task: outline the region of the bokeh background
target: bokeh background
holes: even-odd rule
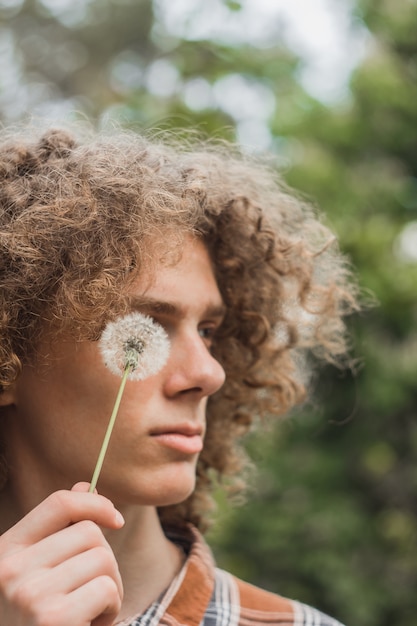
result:
[[[317,606],[352,626],[416,626],[417,620],[417,193],[417,4],[415,0],[109,0],[0,0],[0,122],[8,125],[31,115],[49,118],[77,117],[91,119],[100,127],[115,122],[138,129],[194,127],[204,134],[235,139],[248,151],[272,151],[287,182],[322,209],[359,273],[362,288],[373,293],[379,305],[351,321],[355,350],[362,363],[356,376],[329,368],[318,379],[314,401],[269,433],[267,438],[251,437],[247,446],[260,469],[253,482],[250,500],[241,508],[228,508],[220,497],[220,522],[209,537],[220,564],[254,583]]]

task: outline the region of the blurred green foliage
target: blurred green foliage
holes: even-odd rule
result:
[[[195,41],[172,35],[158,19],[159,4],[144,0],[95,0],[61,3],[19,0],[0,3],[0,117],[7,123],[33,112],[42,115],[56,105],[58,111],[75,109],[102,124],[114,119],[139,129],[192,127],[216,137],[237,138],[243,123],[266,135],[281,164],[287,181],[321,208],[359,273],[361,286],[375,295],[379,305],[351,321],[355,350],[363,362],[356,376],[329,368],[320,374],[313,401],[263,437],[252,435],[247,442],[251,454],[259,468],[247,505],[230,511],[220,499],[221,522],[210,537],[220,564],[254,583],[315,605],[354,626],[415,626],[417,610],[417,266],[417,4],[409,0],[356,0],[352,19],[367,26],[372,36],[366,57],[352,76],[348,100],[327,106],[307,94],[298,81],[302,63],[279,39],[262,47],[213,40]],[[231,19],[240,12],[243,3],[226,0]],[[241,107],[228,106],[227,94],[237,97]]]

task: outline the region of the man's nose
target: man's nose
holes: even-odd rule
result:
[[[213,357],[197,331],[177,338],[171,345],[171,355],[166,367],[167,375],[165,382],[165,392],[171,396],[193,392],[203,397],[210,396],[220,389],[225,380],[225,372],[221,364]]]

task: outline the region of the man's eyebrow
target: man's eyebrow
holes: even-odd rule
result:
[[[179,303],[156,299],[150,297],[138,296],[129,298],[129,304],[132,309],[137,310],[143,313],[163,315],[181,318],[185,316],[185,308]],[[223,303],[219,304],[209,304],[204,311],[204,317],[215,318],[223,318],[226,313],[226,307]]]
[[[141,312],[148,313],[157,313],[161,314],[175,316],[173,315],[179,316],[182,314],[181,307],[173,303],[152,298],[142,297],[133,297],[129,299],[129,303],[132,309],[140,310]]]

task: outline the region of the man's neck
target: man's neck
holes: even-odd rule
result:
[[[111,546],[117,560],[124,587],[124,596],[119,621],[138,615],[148,608],[166,589],[180,570],[184,560],[184,556],[181,550],[166,537],[162,529],[156,509],[152,507],[131,507],[122,511],[126,521],[125,525],[121,530],[105,532],[106,538]]]

